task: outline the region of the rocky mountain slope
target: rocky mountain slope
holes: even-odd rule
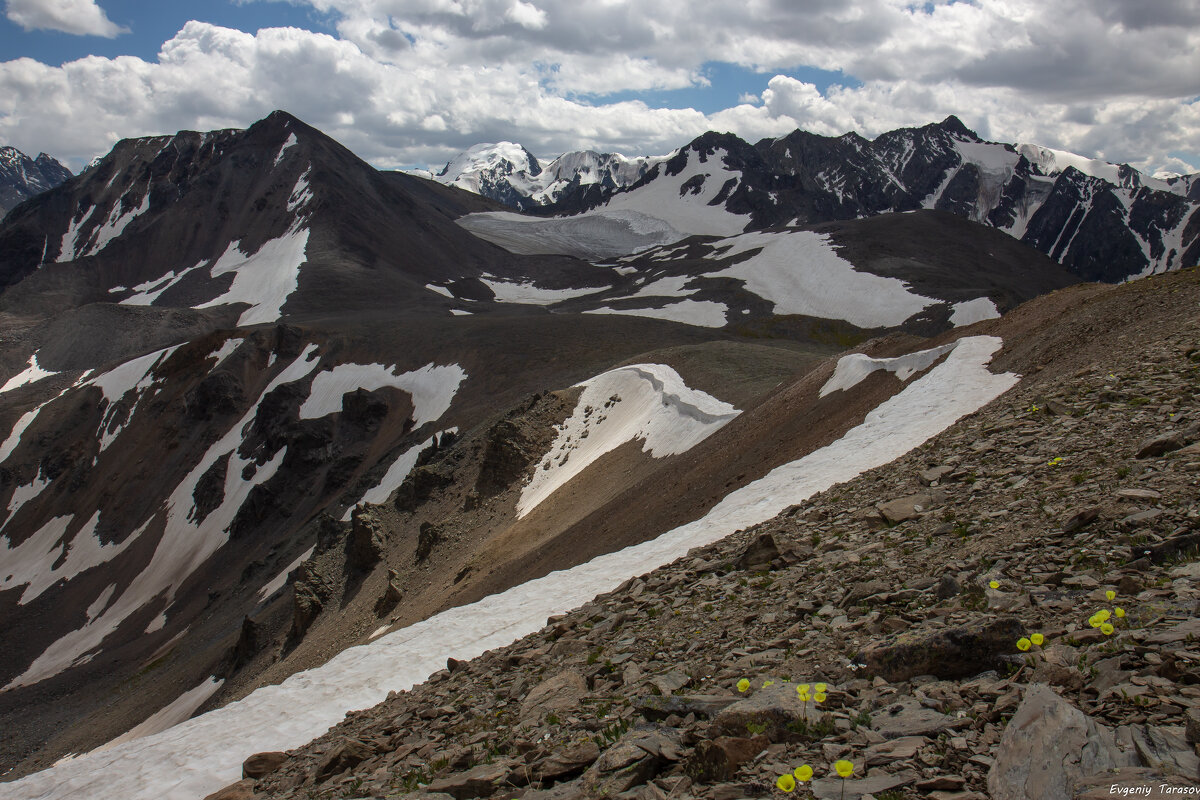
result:
[[[726,234],[765,230],[784,225],[805,225],[923,209],[943,210],[996,228],[1043,253],[1084,280],[1111,281],[1200,263],[1200,184],[1193,175],[1166,180],[1145,176],[1126,165],[1114,165],[1036,146],[986,142],[953,116],[940,123],[891,131],[869,141],[853,133],[828,138],[803,131],[750,144],[731,134],[706,133],[649,170],[638,183],[610,190],[593,184],[562,194],[553,205],[521,205],[541,215],[589,213],[595,217],[627,221],[633,213],[645,228],[647,219],[669,225],[673,233],[714,233],[713,224],[723,225]],[[660,216],[681,197],[693,206],[689,215]]]
[[[43,152],[33,159],[11,146],[0,147],[0,219],[11,209],[27,199],[61,184],[72,176],[70,171],[58,161]]]
[[[900,459],[831,488],[764,523],[694,550],[665,567],[638,576],[519,641],[466,662],[453,659],[426,682],[346,719],[307,747],[247,759],[244,781],[211,797],[566,798],[732,798],[778,796],[925,798],[1100,798],[1120,792],[1166,797],[1171,787],[1194,788],[1200,766],[1200,657],[1191,646],[1196,634],[1197,483],[1200,465],[1196,395],[1200,385],[1200,323],[1195,314],[1198,273],[1189,271],[1115,287],[1081,286],[1056,292],[974,329],[1006,339],[993,365],[1027,374],[1015,389]],[[844,782],[834,771],[841,759],[853,770]]]
[[[586,261],[554,253],[514,252],[463,230],[461,217],[500,208],[484,198],[403,174],[378,172],[302,121],[278,111],[250,128],[127,140],[79,176],[19,206],[0,226],[1,423],[7,432],[0,446],[0,613],[9,645],[0,652],[0,772],[13,779],[60,759],[161,731],[201,710],[224,707],[377,636],[641,542],[721,508],[722,501],[854,426],[901,383],[868,381],[839,402],[780,390],[845,346],[894,329],[925,336],[965,325],[1075,280],[1051,261],[997,233],[938,211],[733,238],[720,227],[684,243]],[[344,711],[337,698],[288,735],[310,737]],[[885,345],[877,356],[904,356],[921,343],[915,336]]]
[[[716,154],[689,150],[601,208],[568,219],[521,217],[482,197],[407,175],[378,172],[305,123],[279,111],[244,131],[189,132],[124,142],[82,174],[20,206],[0,224],[0,423],[8,432],[0,447],[0,613],[8,646],[0,650],[0,767],[13,797],[201,797],[218,786],[264,736],[272,749],[295,748],[357,708],[424,679],[442,664],[503,645],[622,582],[633,562],[648,570],[700,545],[763,522],[822,488],[894,459],[1033,372],[1025,352],[1040,336],[998,316],[1079,279],[1047,257],[991,228],[938,209],[743,232],[746,216],[721,204],[737,194]],[[830,357],[859,343],[863,353],[838,362]],[[1005,342],[1010,361],[987,367]]]

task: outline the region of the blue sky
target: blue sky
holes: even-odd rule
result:
[[[584,5],[574,0],[211,0],[0,0],[0,143],[53,154],[77,169],[124,137],[249,124],[281,107],[324,130],[379,167],[438,166],[471,144],[516,140],[543,157],[583,147],[634,154],[663,154],[709,129],[733,132],[751,141],[801,128],[830,136],[853,130],[869,138],[896,127],[925,124],[955,114],[987,139],[1035,143],[1146,169],[1200,170],[1200,7],[1192,0],[1059,0],[1054,5],[1030,0],[752,0],[738,5],[722,0],[614,0]]]

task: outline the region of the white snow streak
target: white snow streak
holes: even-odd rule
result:
[[[244,699],[155,735],[98,754],[85,756],[5,786],[11,800],[66,800],[79,797],[123,797],[133,800],[195,800],[240,778],[240,763],[253,752],[299,747],[343,719],[347,709],[367,708],[384,699],[389,691],[407,689],[445,666],[447,657],[470,659],[542,628],[548,615],[567,612],[634,575],[650,570],[737,530],[762,521],[830,486],[897,458],[1015,385],[1017,375],[991,375],[985,364],[1002,343],[992,336],[967,339],[942,363],[869,414],[864,422],[830,445],[782,467],[729,496],[704,517],[646,542],[537,579],[467,606],[452,609],[388,635],[368,645],[348,648],[322,667],[292,676],[281,685],[261,688]]]
[[[659,364],[640,364],[613,369],[579,384],[584,389],[573,413],[559,428],[559,432],[548,453],[539,464],[532,479],[524,488],[517,504],[518,517],[523,517],[603,455],[630,441],[643,439],[643,451],[657,458],[685,452],[721,428],[740,413],[738,409],[703,392],[689,388],[671,367]]]

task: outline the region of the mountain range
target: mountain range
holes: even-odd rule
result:
[[[35,195],[53,188],[71,177],[71,172],[58,161],[44,153],[40,153],[34,160],[12,146],[0,147],[0,218],[14,206]]]
[[[8,645],[0,653],[0,769],[25,796],[136,796],[113,773],[135,776],[151,761],[174,764],[177,784],[145,783],[146,796],[203,797],[229,775],[228,753],[185,743],[177,754],[131,762],[154,737],[199,712],[226,708],[233,717],[200,717],[233,746],[251,746],[221,719],[275,728],[286,750],[400,686],[363,666],[355,684],[332,665],[385,653],[448,614],[474,609],[455,635],[408,649],[394,680],[414,684],[445,663],[502,644],[632,575],[784,511],[813,492],[895,458],[980,408],[1038,368],[1037,325],[1022,323],[1022,305],[1096,277],[1114,280],[1191,263],[1199,223],[1190,181],[1084,174],[1063,155],[983,142],[954,119],[867,140],[800,133],[751,146],[726,134],[706,134],[662,160],[571,153],[545,166],[521,147],[486,148],[454,162],[435,180],[372,168],[323,133],[280,111],[247,128],[124,140],[84,172],[15,206],[0,224],[0,461],[0,618]],[[302,699],[296,685],[324,693],[322,701]]]
[[[1200,262],[1200,175],[1153,178],[1130,168],[1030,144],[1005,144],[984,141],[953,116],[940,123],[888,132],[870,141],[852,132],[835,138],[800,131],[751,145],[731,134],[708,133],[667,157],[635,160],[649,169],[635,180],[584,180],[561,187],[552,197],[536,185],[537,165],[520,146],[482,147],[468,151],[449,163],[439,178],[521,209],[549,215],[627,206],[660,180],[671,184],[671,189],[704,195],[706,205],[719,205],[737,217],[743,232],[791,224],[805,225],[923,209],[943,210],[998,229],[1043,253],[1085,280],[1114,281]],[[689,170],[684,180],[674,180],[698,159],[713,159],[721,171],[719,185],[706,185]],[[572,163],[580,154],[566,154],[553,163]],[[503,157],[507,153],[525,153],[526,159]]]

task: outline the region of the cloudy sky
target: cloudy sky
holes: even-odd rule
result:
[[[36,0],[5,0],[0,44],[0,143],[58,156],[75,170],[125,137],[248,125],[276,108],[288,109],[379,167],[439,166],[470,144],[511,139],[546,157],[584,147],[635,154],[665,153],[708,129],[734,132],[751,141],[801,128],[828,135],[853,130],[870,137],[895,127],[926,124],[953,113],[987,139],[1038,143],[1153,170],[1200,171],[1200,0],[608,0]]]

